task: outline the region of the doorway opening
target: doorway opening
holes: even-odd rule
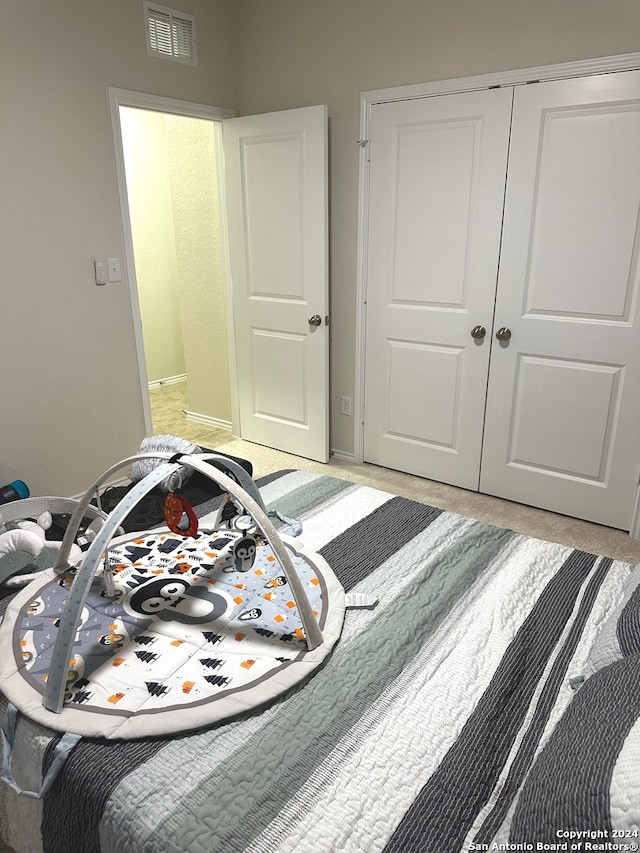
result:
[[[194,423],[229,429],[231,412],[224,300],[224,268],[217,165],[218,151],[214,121],[121,105],[120,119],[134,259],[143,333],[146,368],[154,433],[175,432],[194,434]]]
[[[223,185],[221,121],[233,115],[232,111],[111,88],[110,96],[126,258],[146,433],[172,433],[200,444],[205,435],[210,446],[214,434],[219,444],[229,440],[234,419],[232,415],[234,391],[230,379],[228,330],[229,326]]]

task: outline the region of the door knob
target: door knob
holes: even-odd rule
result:
[[[309,325],[313,327],[317,327],[321,325],[322,323],[322,319],[320,315],[316,314],[313,314],[308,320]]]
[[[472,338],[477,339],[482,339],[486,336],[486,331],[485,327],[481,325],[477,325],[471,330],[471,334]]]
[[[500,341],[507,341],[511,338],[511,334],[512,334],[510,329],[506,327],[501,327],[496,333],[496,338]]]

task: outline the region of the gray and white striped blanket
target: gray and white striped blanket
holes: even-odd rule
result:
[[[637,849],[640,804],[640,568],[533,539],[369,488],[304,472],[281,472],[264,481],[261,490],[267,505],[302,519],[304,544],[323,554],[347,590],[368,593],[380,600],[376,608],[347,611],[344,633],[326,665],[305,685],[260,712],[205,731],[169,739],[116,742],[81,740],[44,801],[22,799],[3,786],[0,792],[0,833],[7,848],[28,853],[165,853],[329,853],[333,851],[403,853],[491,850]],[[37,788],[58,737],[23,718],[18,726],[14,755],[16,773],[25,787]],[[628,847],[585,847],[597,840]]]

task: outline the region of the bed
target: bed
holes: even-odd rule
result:
[[[347,610],[342,637],[323,667],[305,683],[259,711],[203,731],[166,738],[113,741],[81,739],[44,800],[27,799],[0,785],[0,833],[3,850],[57,853],[327,853],[331,851],[419,853],[480,850],[637,850],[640,839],[640,569],[620,562],[538,540],[344,480],[301,471],[281,471],[259,481],[265,504],[302,521],[304,544],[325,558],[347,591],[367,594],[366,606]],[[17,725],[13,772],[25,787],[37,788],[60,736],[24,718]]]

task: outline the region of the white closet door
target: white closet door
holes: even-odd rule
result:
[[[622,528],[629,528],[638,478],[640,435],[640,330],[638,326],[638,276],[640,188],[640,72],[627,72],[516,88],[495,325],[511,329],[510,341],[493,344],[480,491]]]
[[[370,135],[370,210],[367,268],[367,331],[365,396],[364,456],[367,461],[477,490],[494,298],[497,271],[512,97],[511,88],[373,105]],[[471,337],[474,326],[486,327],[486,338]]]

